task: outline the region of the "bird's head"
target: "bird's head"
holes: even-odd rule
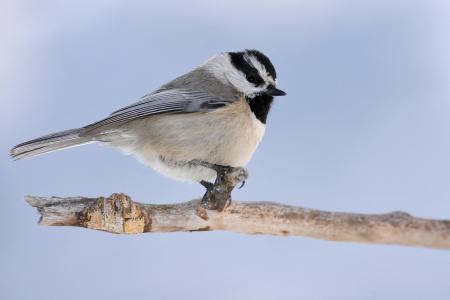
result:
[[[276,88],[277,78],[275,69],[269,58],[262,53],[256,50],[247,50],[240,52],[230,52],[222,53],[212,58],[205,63],[204,67],[211,72],[214,76],[225,84],[230,85],[238,91],[244,94],[246,97],[251,99],[258,96],[283,96],[287,94],[283,91]]]

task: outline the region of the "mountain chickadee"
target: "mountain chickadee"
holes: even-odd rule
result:
[[[138,159],[161,173],[173,178],[187,181],[206,182],[214,180],[216,173],[213,169],[193,162],[199,161],[220,166],[241,167],[248,163],[262,138],[266,127],[266,121],[274,96],[282,96],[286,93],[276,88],[276,71],[268,57],[256,50],[248,50],[241,52],[231,52],[218,54],[190,72],[171,81],[155,91],[144,96],[134,103],[116,111],[106,118],[81,128],[67,130],[47,135],[15,146],[11,151],[12,158],[19,159],[93,142],[100,142],[104,145],[119,149],[126,153],[135,155]]]

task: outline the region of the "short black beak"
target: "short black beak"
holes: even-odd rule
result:
[[[274,87],[275,86],[269,86],[265,92],[266,95],[273,96],[283,96],[287,94],[283,91]]]

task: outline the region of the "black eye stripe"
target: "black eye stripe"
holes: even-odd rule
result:
[[[245,74],[247,81],[256,85],[257,86],[264,83],[264,81],[259,74],[257,69],[247,62],[247,61],[244,57],[245,52],[231,52],[233,53],[229,53],[231,60],[232,63],[235,68],[241,71]]]
[[[251,50],[246,50],[246,53],[249,55],[256,57],[257,60],[264,66],[266,70],[269,74],[275,80],[277,76],[276,73],[275,69],[269,58],[262,53],[257,50],[253,50],[255,49]]]
[[[230,55],[231,61],[234,67],[244,73],[248,81],[254,84],[259,85],[265,82],[264,81],[259,74],[255,67],[252,66],[245,58],[246,55],[252,56],[258,60],[265,68],[268,74],[276,81],[276,72],[274,67],[269,58],[262,53],[257,50],[247,50],[244,52],[229,52],[228,54]],[[251,77],[257,77],[257,80],[252,80]]]
[[[264,81],[258,73],[254,74],[250,74],[246,76],[247,81],[256,85],[256,86],[260,85],[264,83]]]
[[[231,52],[229,54],[231,58],[232,63],[235,68],[241,71],[247,76],[255,74],[258,74],[258,71],[245,60],[244,56],[244,52]]]

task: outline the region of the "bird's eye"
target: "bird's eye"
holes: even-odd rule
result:
[[[246,76],[247,81],[256,85],[258,85],[262,83],[261,77],[260,79],[259,76],[252,74],[250,74]]]

